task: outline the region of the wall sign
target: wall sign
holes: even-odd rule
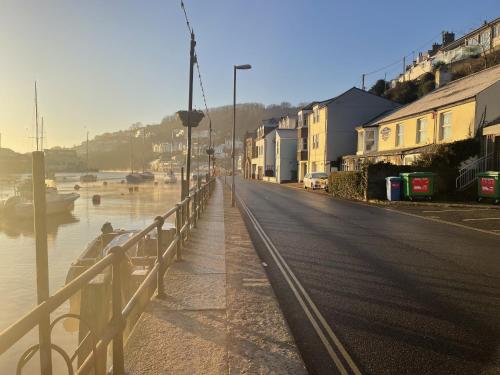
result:
[[[392,130],[388,127],[384,127],[381,131],[381,136],[383,141],[387,141],[389,138],[391,131]]]

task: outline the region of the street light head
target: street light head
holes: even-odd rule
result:
[[[251,69],[252,68],[250,64],[246,64],[242,65],[235,65],[235,69],[243,70],[247,69]]]

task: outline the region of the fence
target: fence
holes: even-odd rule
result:
[[[67,365],[69,374],[78,374],[92,373],[99,375],[107,373],[107,358],[108,346],[112,341],[112,374],[124,374],[124,334],[127,323],[144,298],[155,291],[159,297],[164,296],[163,278],[169,262],[176,256],[179,260],[182,255],[182,248],[190,233],[192,228],[196,227],[198,219],[204,211],[215,184],[215,178],[204,184],[198,184],[197,188],[191,190],[189,196],[163,215],[156,217],[150,225],[134,235],[122,245],[114,247],[108,253],[55,293],[26,314],[0,334],[0,356],[34,328],[39,327],[39,343],[28,348],[22,355],[18,362],[17,373],[21,374],[23,366],[40,351],[40,373],[52,375],[52,352],[58,353]],[[80,315],[70,313],[61,315],[52,321],[47,329],[42,329],[44,322],[50,321],[50,314],[74,295],[88,287],[90,283],[104,273],[111,268],[110,278],[111,318],[106,316],[101,332],[94,332],[88,323]],[[130,298],[124,295],[123,269],[128,261],[127,251],[137,245],[154,230],[157,230],[156,247],[156,254],[153,258],[154,262],[142,281]],[[51,342],[51,332],[54,325],[64,319],[76,319],[88,327],[88,334],[80,340],[74,354],[70,356],[59,346]],[[167,245],[162,239],[162,228],[166,220],[175,214],[175,234]],[[81,350],[83,346],[89,347],[89,354],[82,357]],[[75,367],[74,362],[76,358],[80,358]]]

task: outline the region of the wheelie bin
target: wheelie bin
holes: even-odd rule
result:
[[[387,200],[392,201],[400,201],[401,199],[401,181],[402,181],[400,177],[396,177],[392,176],[394,177],[386,177],[386,182]]]
[[[402,179],[403,193],[403,197],[406,199],[412,200],[416,198],[422,198],[431,200],[435,192],[435,180],[436,174],[431,172],[410,172],[408,173],[401,173],[400,176]]]
[[[485,198],[492,199],[496,205],[500,200],[500,180],[499,178],[500,172],[494,171],[486,171],[478,174],[478,202]]]

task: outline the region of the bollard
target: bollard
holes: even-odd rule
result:
[[[157,259],[156,261],[159,265],[158,269],[157,278],[157,298],[162,299],[166,297],[164,289],[164,285],[163,278],[165,270],[165,267],[162,254],[162,228],[164,224],[164,220],[162,216],[159,216],[154,219],[157,223]]]
[[[113,338],[112,350],[113,358],[113,374],[124,374],[124,361],[123,338],[123,327],[122,304],[121,272],[121,265],[123,257],[123,252],[121,247],[117,246],[110,250],[110,253],[116,254],[112,264],[112,319],[113,325],[118,325],[119,331]]]

